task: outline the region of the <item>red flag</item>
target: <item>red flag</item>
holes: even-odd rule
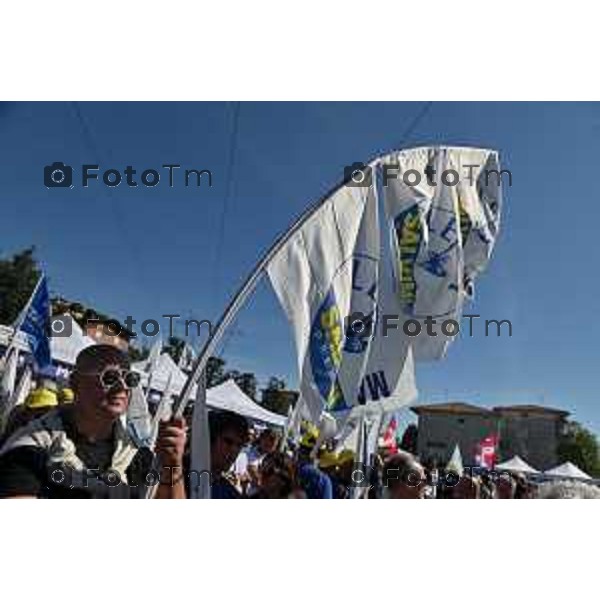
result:
[[[396,439],[397,421],[393,416],[387,427],[383,437],[383,442],[385,447],[395,452],[397,451],[397,443]]]
[[[480,466],[489,469],[493,469],[497,461],[497,453],[498,435],[487,435],[482,441],[478,442],[476,449],[475,462]]]

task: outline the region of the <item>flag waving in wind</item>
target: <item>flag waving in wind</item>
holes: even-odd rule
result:
[[[442,358],[453,336],[442,329],[442,322],[450,319],[460,322],[464,300],[473,296],[473,280],[487,266],[499,229],[501,202],[499,165],[497,152],[474,148],[425,147],[401,151],[384,157],[386,218],[391,228],[395,270],[395,292],[404,318],[418,320],[421,324],[421,332],[428,331],[424,321],[430,316],[436,323],[430,325],[435,335],[420,334],[411,339],[411,346],[416,360]],[[403,177],[411,172],[411,178]]]
[[[301,377],[300,391],[313,420],[317,423],[322,410],[344,411],[356,404],[358,390],[368,356],[367,348],[359,336],[346,337],[347,318],[353,310],[371,317],[375,309],[377,289],[377,271],[379,259],[379,236],[375,187],[344,186],[335,191],[292,237],[273,259],[268,268],[270,280],[293,328]]]
[[[51,356],[50,345],[48,336],[50,328],[50,303],[46,276],[42,275],[28,303],[21,316],[20,323],[15,329],[20,329],[27,337],[31,351],[38,369],[42,369],[51,364]]]
[[[381,246],[376,187],[373,183],[367,187],[344,186],[335,191],[289,240],[274,258],[268,268],[270,280],[293,328],[299,364],[301,396],[313,422],[318,422],[322,409],[343,418],[354,407],[376,403],[383,411],[396,409],[416,399],[412,356],[408,342],[399,336],[383,337],[377,325],[380,313],[396,306],[391,274],[382,279]]]

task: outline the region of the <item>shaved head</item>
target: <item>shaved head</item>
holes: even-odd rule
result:
[[[100,370],[106,366],[111,365],[118,365],[122,368],[129,369],[130,363],[126,354],[114,346],[107,344],[90,345],[80,352],[77,357],[75,367],[76,371],[83,372],[87,372]]]

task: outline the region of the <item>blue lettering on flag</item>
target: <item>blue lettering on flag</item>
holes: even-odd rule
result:
[[[50,324],[50,304],[46,278],[44,276],[37,289],[23,320],[20,328],[27,336],[34,359],[39,370],[50,365],[51,361],[50,345],[48,335]]]

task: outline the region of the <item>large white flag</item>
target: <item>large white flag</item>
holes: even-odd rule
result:
[[[270,279],[293,327],[297,349],[301,378],[300,389],[302,401],[309,410],[313,422],[318,422],[321,411],[326,410],[338,417],[345,417],[353,407],[377,403],[379,410],[393,410],[414,400],[416,391],[410,346],[402,335],[379,336],[378,318],[382,311],[398,310],[398,301],[394,292],[392,275],[380,262],[381,251],[376,190],[372,187],[342,187],[313,215],[279,253],[268,268]]]
[[[457,331],[451,326],[442,331],[442,322],[451,319],[460,323],[464,299],[472,296],[474,279],[487,265],[499,228],[499,218],[501,206],[499,165],[497,153],[487,150],[468,148],[439,148],[430,147],[402,151],[383,158],[386,217],[390,225],[395,268],[396,294],[400,304],[401,326],[406,319],[419,320],[421,332],[409,341],[416,359],[433,359],[442,357]],[[416,332],[416,326],[410,325],[411,332]],[[427,323],[428,317],[436,321]]]
[[[374,186],[365,187],[343,186],[333,193],[290,239],[269,264],[268,273],[276,293],[292,325],[296,344],[300,381],[300,394],[315,423],[323,410],[336,411],[349,409],[356,404],[356,393],[364,370],[365,354],[350,353],[347,358],[356,368],[348,369],[342,366],[346,358],[344,349],[346,320],[356,302],[353,298],[353,276],[359,233],[362,241],[378,237],[377,200]],[[365,262],[374,263],[376,275],[378,253],[373,257],[366,257]],[[365,281],[365,297],[369,305],[368,285]],[[374,217],[374,222],[362,223]],[[375,234],[367,229],[374,228]]]

